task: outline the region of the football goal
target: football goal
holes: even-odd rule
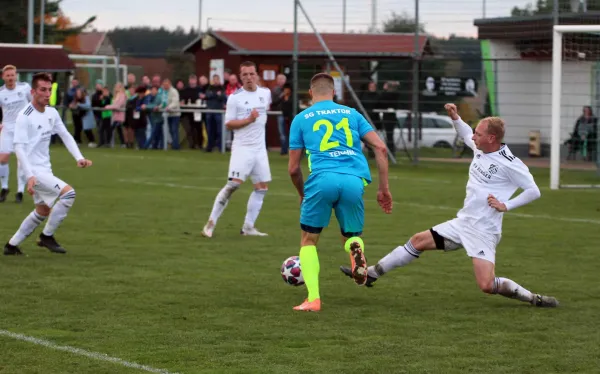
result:
[[[551,103],[550,166],[550,189],[569,188],[600,188],[600,138],[598,134],[600,107],[600,25],[555,25],[553,33]]]

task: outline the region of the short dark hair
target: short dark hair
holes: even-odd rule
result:
[[[315,74],[311,79],[310,84],[312,86],[318,81],[323,79],[328,81],[332,85],[334,85],[334,81],[333,77],[329,74],[325,73],[317,73],[319,74]]]
[[[36,89],[38,85],[38,82],[42,81],[45,82],[52,83],[52,79],[50,75],[48,73],[41,72],[34,74],[32,79],[32,83],[31,88]]]
[[[254,62],[250,61],[245,61],[240,64],[240,70],[243,67],[254,67],[256,70],[256,64]]]

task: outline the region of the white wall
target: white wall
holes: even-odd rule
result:
[[[542,143],[550,144],[552,65],[552,61],[506,60],[502,59],[521,57],[518,52],[511,43],[491,41],[491,50],[492,58],[499,59],[494,63],[496,67],[496,76],[497,106],[499,114],[507,123],[505,141],[510,144],[524,144],[528,142],[528,134],[530,130],[540,130],[542,137]],[[584,105],[593,104],[592,73],[593,62],[575,61],[565,61],[563,65],[562,73],[561,140],[566,140],[573,128],[575,121],[580,114]]]

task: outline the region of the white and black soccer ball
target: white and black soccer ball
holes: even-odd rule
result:
[[[299,256],[291,256],[284,261],[281,267],[281,274],[284,281],[288,284],[294,286],[299,286],[304,285],[304,281],[301,269],[300,260]]]

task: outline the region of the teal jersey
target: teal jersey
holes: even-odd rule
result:
[[[367,183],[371,182],[370,170],[366,159],[362,151],[361,140],[367,133],[374,130],[364,117],[354,109],[328,101],[323,101],[315,104],[298,114],[294,119],[291,125],[289,140],[289,150],[305,149],[308,156],[309,170],[314,174],[326,171],[352,175],[362,178]]]

